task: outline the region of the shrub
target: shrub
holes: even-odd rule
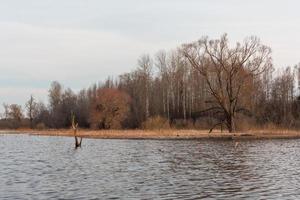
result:
[[[169,120],[160,116],[157,116],[149,118],[144,122],[142,124],[142,128],[145,129],[153,130],[156,129],[169,129],[170,127]]]
[[[208,130],[212,128],[214,124],[218,123],[218,121],[212,118],[207,117],[203,117],[201,118],[196,120],[194,127],[195,129],[204,130]],[[217,126],[216,129],[220,129],[220,126]],[[225,128],[225,125],[224,126]]]
[[[187,119],[186,120],[182,119],[176,119],[171,123],[171,127],[177,129],[195,129],[195,123],[194,125],[193,120]]]
[[[252,129],[256,129],[257,125],[256,127],[255,119],[250,117],[240,116],[238,118],[237,116],[235,123],[236,127],[236,131],[245,132],[243,131],[248,131]]]
[[[43,123],[39,123],[36,125],[36,129],[41,130],[42,130],[46,129],[46,125]]]

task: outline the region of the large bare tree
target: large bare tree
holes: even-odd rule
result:
[[[243,109],[240,107],[241,94],[247,87],[250,82],[256,77],[272,66],[271,49],[266,46],[261,44],[259,39],[255,37],[251,37],[247,38],[241,43],[231,46],[229,42],[226,33],[220,39],[214,40],[210,40],[206,37],[203,38],[196,42],[183,45],[182,50],[183,55],[187,58],[193,68],[199,72],[205,80],[213,100],[210,101],[212,106],[207,109],[218,113],[222,113],[224,117],[220,123],[225,122],[229,132],[235,132],[236,128],[235,121],[236,113]]]

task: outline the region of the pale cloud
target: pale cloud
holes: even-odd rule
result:
[[[30,95],[33,95],[36,100],[39,101],[45,102],[46,101],[47,93],[48,93],[47,89],[34,88],[30,87],[23,88],[13,87],[0,87],[0,95],[2,102],[0,103],[18,104],[22,105],[24,109],[25,100],[29,99]],[[3,109],[1,104],[0,111],[3,112]]]
[[[80,82],[90,77],[89,83],[103,78],[110,74],[116,74],[116,71],[127,71],[134,63],[130,62],[136,59],[141,52],[151,51],[155,49],[155,45],[141,42],[113,33],[101,31],[92,31],[72,29],[60,29],[45,27],[39,27],[25,24],[13,23],[0,23],[0,43],[6,48],[0,48],[0,62],[1,70],[10,75],[14,79],[32,79],[37,81],[48,80],[58,80],[63,81],[68,79],[76,80]]]

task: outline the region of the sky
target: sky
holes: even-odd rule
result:
[[[119,74],[133,70],[137,65],[137,59],[144,54],[152,55],[159,50],[171,50],[183,43],[192,42],[206,35],[213,39],[218,38],[224,33],[228,33],[229,39],[233,42],[242,41],[245,37],[253,35],[258,36],[262,42],[272,48],[274,64],[276,68],[295,65],[300,62],[300,2],[296,0],[243,0],[108,0],[7,0],[0,2],[0,103],[15,103],[23,105],[32,93],[38,99],[46,102],[48,89],[52,81],[58,81],[76,91],[104,79],[109,76],[117,77]],[[4,110],[0,105],[0,112]]]

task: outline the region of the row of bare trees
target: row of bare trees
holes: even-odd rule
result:
[[[291,67],[275,71],[272,64],[271,49],[261,43],[257,37],[249,37],[237,44],[230,43],[226,34],[219,39],[209,40],[206,36],[195,42],[185,44],[170,52],[160,51],[155,56],[144,55],[139,58],[137,63],[138,67],[131,72],[120,75],[117,79],[107,79],[104,83],[96,84],[75,94],[71,89],[65,89],[57,82],[53,82],[49,90],[49,101],[48,105],[38,102],[31,96],[25,106],[27,118],[31,127],[42,126],[53,128],[62,128],[71,126],[71,116],[75,115],[80,127],[109,129],[120,128],[136,128],[141,127],[143,123],[154,117],[159,116],[167,120],[173,127],[212,128],[220,126],[226,127],[232,133],[241,127],[242,122],[252,126],[262,126],[270,124],[286,127],[300,127],[300,104],[299,91],[300,75],[299,66]],[[23,118],[20,106],[14,105],[6,105],[3,120],[12,119],[16,120]],[[13,115],[14,106],[18,107],[21,114],[19,118]]]

